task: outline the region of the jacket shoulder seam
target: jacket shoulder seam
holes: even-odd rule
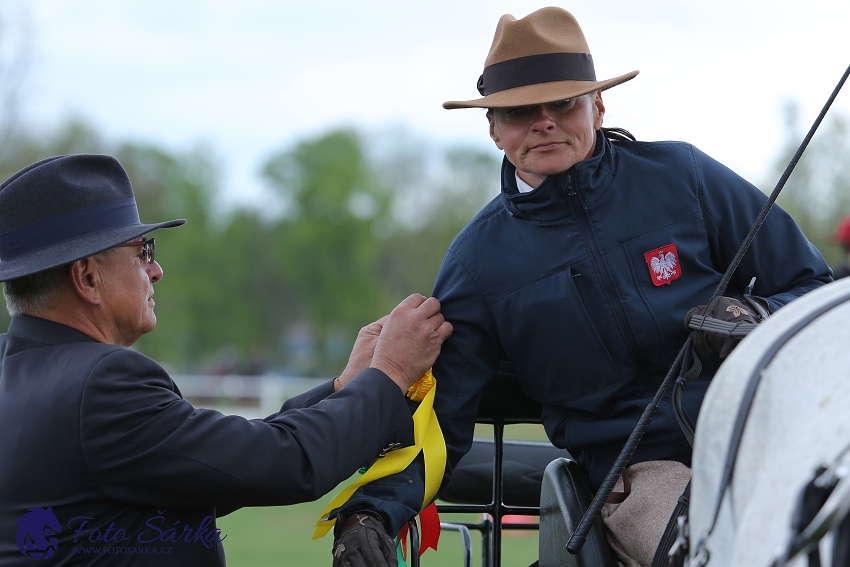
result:
[[[459,232],[449,247],[448,252],[452,252],[457,246],[459,242],[466,239],[470,233],[477,229],[481,224],[502,213],[503,205],[499,205],[497,209],[492,211],[485,215],[474,219]],[[460,261],[459,256],[457,261]]]

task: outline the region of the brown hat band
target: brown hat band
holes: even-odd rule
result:
[[[478,81],[477,89],[482,96],[513,88],[534,84],[558,81],[596,81],[595,71],[591,54],[566,52],[541,54],[510,59],[487,66]]]

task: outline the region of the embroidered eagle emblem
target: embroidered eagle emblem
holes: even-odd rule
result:
[[[731,312],[735,318],[739,317],[743,314],[744,315],[749,316],[749,312],[742,307],[735,305],[729,305],[726,309],[727,312]]]
[[[682,266],[679,260],[679,253],[676,249],[676,245],[671,242],[666,246],[644,253],[643,257],[646,261],[646,266],[649,270],[649,276],[656,288],[664,285],[670,285],[673,281],[682,277]]]
[[[658,256],[651,259],[651,268],[657,279],[662,280],[669,280],[678,274],[676,254],[669,252],[659,252]]]

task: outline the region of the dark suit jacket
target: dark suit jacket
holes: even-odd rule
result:
[[[374,458],[391,443],[412,444],[411,414],[398,387],[380,371],[368,368],[333,396],[331,382],[286,402],[280,413],[258,421],[193,407],[183,397],[164,369],[148,357],[121,346],[100,343],[70,328],[34,317],[14,317],[7,334],[0,336],[0,565],[34,566],[41,557],[44,565],[224,565],[224,556],[215,522],[216,512],[245,506],[282,505],[315,500]]]

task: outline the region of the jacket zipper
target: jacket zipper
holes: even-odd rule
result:
[[[613,308],[615,316],[624,335],[633,360],[636,364],[640,373],[644,377],[648,376],[646,363],[641,350],[629,324],[627,316],[620,302],[614,285],[597,242],[593,234],[589,219],[581,197],[576,191],[574,178],[570,178],[569,183],[568,196],[586,242],[595,267],[601,279],[606,293]]]

